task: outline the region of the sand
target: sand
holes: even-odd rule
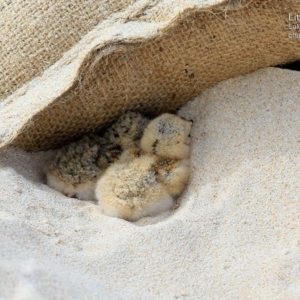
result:
[[[29,154],[19,150],[9,149],[0,153],[0,299],[268,299],[300,299],[300,186],[300,117],[300,72],[268,68],[247,75],[224,81],[188,103],[179,111],[179,115],[194,119],[192,135],[192,173],[191,182],[181,198],[181,206],[176,210],[154,218],[145,218],[135,223],[104,216],[95,204],[66,197],[46,186],[42,170],[45,160],[51,158],[53,151]]]

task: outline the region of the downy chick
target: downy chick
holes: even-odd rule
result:
[[[131,152],[134,150],[128,150],[124,152],[120,161],[116,162],[108,168],[104,174],[97,183],[95,193],[104,214],[108,216],[121,218],[129,221],[133,221],[146,216],[152,216],[168,210],[173,206],[173,199],[163,185],[157,181],[155,169],[155,165],[158,157],[149,153],[142,154],[137,148],[136,152]],[[130,158],[129,160],[122,161],[123,157]]]
[[[75,197],[82,200],[95,200],[95,185],[97,180],[102,174],[104,170],[116,160],[117,160],[121,153],[121,149],[120,146],[113,143],[102,137],[100,137],[94,134],[90,134],[83,137],[77,141],[70,144],[64,147],[58,151],[52,163],[48,166],[46,171],[47,183],[49,186],[69,197]]]
[[[104,136],[112,142],[120,145],[123,150],[132,148],[136,147],[143,134],[144,129],[147,125],[149,123],[149,119],[137,112],[128,112],[124,114],[105,131]]]
[[[164,157],[172,159],[184,159],[190,157],[190,136],[192,121],[187,121],[173,114],[165,113],[152,120],[147,126],[144,131],[143,135],[140,142],[140,148],[146,152],[153,153],[158,155]]]

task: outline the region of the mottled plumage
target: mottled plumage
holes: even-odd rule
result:
[[[60,149],[57,153],[52,163],[48,166],[46,174],[47,178],[47,184],[51,187],[61,192],[70,197],[76,197],[83,200],[94,200],[95,198],[94,194],[95,182],[107,167],[113,163],[120,156],[121,152],[120,146],[115,144],[104,138],[94,134],[90,134],[83,137],[77,141],[70,144]]]
[[[155,165],[156,178],[159,183],[163,184],[165,188],[172,197],[176,197],[180,195],[188,184],[190,173],[190,159],[184,159],[180,160],[168,159],[159,157]]]
[[[105,130],[104,136],[112,142],[117,144],[121,146],[123,150],[132,148],[137,146],[138,143],[142,136],[144,129],[147,125],[149,123],[149,119],[139,113],[135,112],[128,112],[123,115],[109,127]]]
[[[171,208],[173,204],[173,199],[165,189],[163,185],[156,180],[155,168],[156,156],[147,153],[128,161],[115,163],[108,168],[103,176],[98,182],[96,186],[96,196],[102,209],[104,214],[109,216],[121,218],[131,221],[134,221],[142,217],[149,215],[155,215],[161,211],[165,211]]]
[[[190,155],[190,134],[192,123],[192,121],[187,121],[173,114],[165,113],[152,120],[147,126],[144,131],[143,135],[140,142],[140,148],[146,152],[154,153],[163,157],[170,158],[179,159],[188,158]]]

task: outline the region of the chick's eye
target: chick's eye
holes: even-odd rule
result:
[[[191,134],[189,134],[188,137],[191,137]]]

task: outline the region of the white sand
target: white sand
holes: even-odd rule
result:
[[[181,206],[177,211],[154,218],[146,218],[135,223],[103,216],[95,204],[65,197],[46,186],[42,174],[43,162],[49,153],[28,154],[10,149],[0,154],[0,299],[268,299],[299,299],[300,291],[300,107],[300,72],[268,68],[248,75],[223,82],[188,104],[180,111],[180,115],[194,119],[192,138],[192,180],[182,199]]]

